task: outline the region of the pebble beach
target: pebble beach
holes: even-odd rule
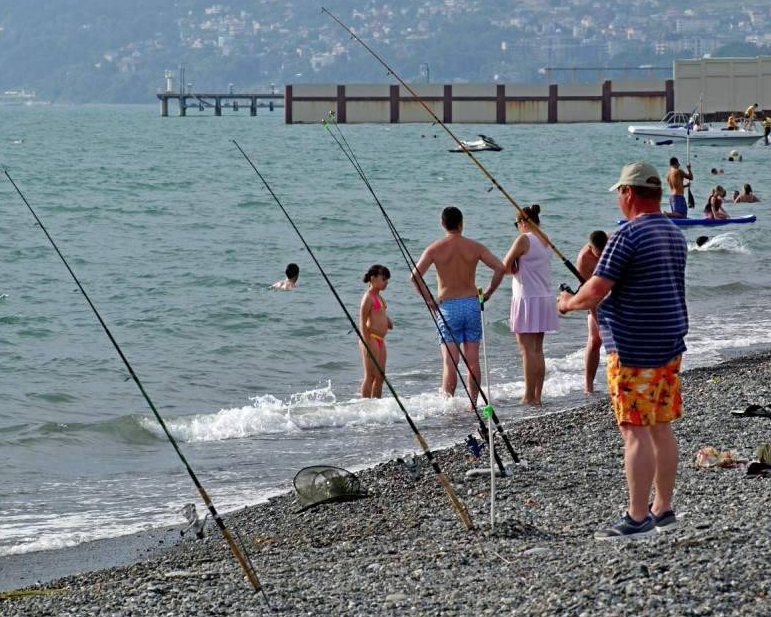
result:
[[[395,461],[357,473],[369,496],[358,501],[324,505],[301,513],[292,493],[229,514],[225,521],[240,532],[250,551],[273,612],[291,615],[654,615],[768,615],[771,611],[771,579],[767,565],[771,549],[771,477],[747,477],[745,467],[702,469],[694,465],[695,454],[703,445],[736,452],[741,459],[754,459],[757,445],[771,441],[771,419],[733,417],[729,410],[771,402],[771,352],[760,352],[684,373],[685,416],[674,426],[680,449],[680,465],[674,503],[679,519],[678,530],[632,541],[596,542],[592,533],[614,521],[625,509],[626,487],[622,472],[622,443],[607,399],[573,410],[507,425],[513,445],[528,464],[517,466],[511,477],[497,481],[497,522],[491,531],[489,517],[489,477],[466,480],[465,471],[485,464],[474,460],[462,444],[436,454],[479,529],[467,533],[429,467],[417,482]],[[131,563],[50,580],[58,572],[41,567],[34,575],[43,583],[25,588],[49,593],[0,600],[0,615],[154,616],[159,615],[261,615],[271,613],[261,596],[254,593],[215,527],[209,526],[206,540],[176,540],[168,530],[142,547],[125,540],[135,552]],[[16,557],[16,563],[46,563],[29,554]],[[15,564],[10,557],[0,558],[0,574]]]

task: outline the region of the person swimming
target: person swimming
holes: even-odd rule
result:
[[[281,289],[293,289],[297,284],[297,280],[299,276],[299,268],[297,264],[293,263],[289,263],[286,268],[285,271],[286,278],[277,282],[272,285],[272,288]]]
[[[387,305],[380,292],[386,289],[390,278],[390,272],[388,268],[379,264],[372,265],[364,276],[363,282],[370,284],[360,303],[359,326],[362,335],[381,368],[385,371],[387,356],[385,337],[388,330],[393,328],[393,323],[386,313]],[[384,377],[369,354],[367,348],[360,342],[364,371],[364,375],[361,387],[361,397],[366,398],[380,398],[382,394],[382,389]]]
[[[697,246],[700,247],[707,243],[709,240],[708,236],[699,236],[695,241]]]

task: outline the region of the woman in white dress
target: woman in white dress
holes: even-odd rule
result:
[[[540,405],[545,373],[545,363],[543,351],[544,333],[558,331],[558,319],[555,299],[556,294],[551,288],[551,267],[552,249],[533,232],[533,224],[540,225],[540,206],[536,204],[524,208],[525,217],[518,215],[516,225],[521,233],[514,241],[503,262],[507,273],[513,274],[510,328],[516,335],[523,361],[525,388],[522,403]]]

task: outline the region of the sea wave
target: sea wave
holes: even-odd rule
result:
[[[688,252],[725,252],[743,254],[748,254],[751,252],[743,241],[742,237],[734,232],[727,232],[716,235],[701,246],[699,246],[694,242],[688,242]]]
[[[270,394],[252,397],[250,405],[224,409],[214,413],[180,416],[167,420],[166,424],[175,437],[186,442],[204,442],[237,439],[276,434],[295,434],[309,430],[358,426],[390,425],[403,422],[405,418],[395,399],[388,397],[380,399],[355,399],[339,401],[333,390],[331,382],[326,387],[293,394],[284,401]],[[423,393],[401,399],[411,417],[416,421],[464,408],[463,400],[447,398],[437,391]],[[146,429],[160,436],[161,427],[149,417],[140,421]]]

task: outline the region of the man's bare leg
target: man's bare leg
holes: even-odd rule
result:
[[[464,342],[464,354],[468,363],[467,381],[472,400],[476,405],[479,389],[481,382],[481,375],[479,355],[480,342],[467,342]]]
[[[594,382],[599,364],[601,347],[602,343],[597,322],[594,315],[591,312],[588,316],[588,338],[584,356],[585,362],[585,389],[588,394],[594,392]]]
[[[455,365],[458,361],[459,355],[459,351],[458,346],[454,343],[448,343],[447,345],[443,344],[441,346],[443,361],[443,373],[442,388],[445,393],[453,397],[457,384],[457,374]]]
[[[624,440],[624,450],[625,472],[628,484],[629,502],[628,513],[631,518],[637,521],[643,520],[648,514],[648,507],[651,489],[656,471],[656,459],[651,427],[633,425],[626,423],[619,426]]]
[[[678,446],[670,422],[660,422],[651,427],[651,433],[655,454],[655,469],[654,484],[655,492],[652,510],[657,515],[672,509],[672,497],[675,485],[678,461]]]

